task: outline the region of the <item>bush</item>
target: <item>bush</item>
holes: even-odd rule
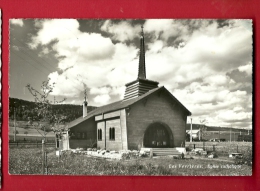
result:
[[[236,157],[235,160],[235,164],[245,164],[251,166],[252,164],[253,155],[252,157],[252,151],[251,149],[247,149],[247,150],[241,153],[243,154],[242,157]]]
[[[130,151],[126,151],[122,153],[122,159],[125,160],[134,159],[138,158],[139,154],[138,152]]]
[[[147,152],[143,151],[140,151],[139,153],[139,157],[147,157],[148,156]]]

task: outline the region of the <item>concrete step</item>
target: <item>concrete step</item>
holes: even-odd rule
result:
[[[153,155],[158,156],[163,156],[172,155],[176,155],[178,156],[182,154],[177,150],[174,148],[153,148]]]
[[[172,151],[177,151],[177,149],[175,148],[151,148],[154,150],[159,150]]]

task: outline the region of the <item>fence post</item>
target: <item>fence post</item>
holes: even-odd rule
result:
[[[62,151],[61,144],[61,139],[58,139],[59,143],[59,161],[61,157],[61,149]]]
[[[194,150],[196,148],[194,143]]]
[[[153,158],[153,149],[151,147],[150,152],[150,158]]]
[[[16,144],[18,148],[18,140],[16,143]]]
[[[45,174],[45,141],[43,138],[42,143],[42,173]]]
[[[205,152],[205,141],[203,141],[203,149]]]
[[[213,145],[213,151],[215,151],[215,145]]]
[[[45,163],[45,174],[48,175],[48,171],[47,158],[47,152],[46,151],[44,152],[45,158],[44,157]]]

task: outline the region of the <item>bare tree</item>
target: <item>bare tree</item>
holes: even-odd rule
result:
[[[207,134],[207,129],[206,125],[207,121],[206,119],[201,119],[200,122],[200,140],[206,139],[205,138],[205,137]]]
[[[42,169],[44,174],[47,174],[47,157],[45,149],[45,145],[46,135],[52,130],[55,134],[58,133],[62,135],[61,131],[65,131],[60,126],[60,125],[64,120],[67,117],[54,113],[52,107],[52,103],[57,104],[61,103],[65,101],[65,97],[62,101],[56,101],[54,97],[54,102],[50,101],[49,97],[53,90],[55,83],[51,84],[50,83],[50,78],[46,81],[42,82],[41,89],[40,91],[39,91],[35,89],[29,84],[26,86],[31,94],[33,95],[35,102],[36,106],[34,110],[35,116],[28,118],[28,124],[32,125],[42,136],[43,138],[42,143],[43,161],[43,165]]]
[[[61,122],[62,124],[66,118],[66,117],[59,114],[54,113],[52,108],[52,104],[59,104],[65,101],[65,97],[64,99],[60,101],[54,100],[53,102],[49,100],[49,96],[52,91],[53,93],[53,89],[55,84],[56,83],[50,84],[50,78],[46,81],[42,82],[41,88],[41,92],[35,89],[29,84],[26,86],[31,94],[32,94],[35,100],[36,107],[35,107],[34,111],[37,116],[33,117],[28,117],[29,121],[28,123],[34,127],[44,138],[45,141],[45,139],[47,134],[51,131],[56,132],[61,130],[60,126]],[[42,130],[43,132],[39,131]]]

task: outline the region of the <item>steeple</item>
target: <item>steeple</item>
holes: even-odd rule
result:
[[[139,79],[146,79],[146,75],[145,60],[145,48],[144,39],[143,26],[141,26],[142,32],[141,30],[140,46],[139,61],[138,76]]]
[[[136,80],[126,84],[126,88],[124,97],[124,101],[132,99],[140,96],[144,94],[152,89],[157,88],[159,83],[157,82],[146,79],[146,75],[145,58],[145,45],[144,38],[143,25],[141,28],[140,47],[139,60],[138,75]]]

